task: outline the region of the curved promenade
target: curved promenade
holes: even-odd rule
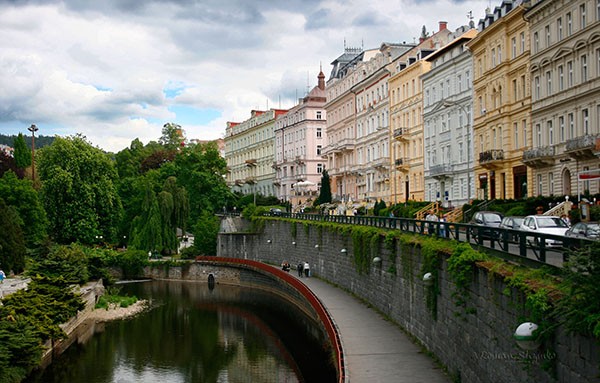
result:
[[[437,365],[395,325],[385,319],[378,313],[344,291],[316,278],[298,278],[318,297],[329,312],[338,328],[342,343],[347,377],[346,382],[359,383],[365,382],[374,383],[417,383],[421,382],[436,383],[446,383],[451,381]],[[290,275],[296,275],[295,270],[291,270]]]

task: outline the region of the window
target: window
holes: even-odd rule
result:
[[[586,135],[590,134],[589,129],[589,114],[588,109],[583,109],[582,112],[582,120],[583,134]]]
[[[547,71],[546,74],[546,88],[547,86],[546,92],[546,96],[550,96],[552,93],[552,78],[551,71]]]
[[[573,65],[572,61],[568,61],[570,62],[567,62],[567,87],[572,87],[574,83],[573,72]]]
[[[457,92],[460,93],[462,92],[462,75],[458,75],[457,78]],[[600,59],[600,50],[598,50],[599,57]]]
[[[546,48],[551,46],[551,36],[550,27],[551,26],[547,25],[545,27],[545,36],[546,42],[545,40]]]
[[[512,80],[513,95],[513,99],[516,100],[518,99],[517,80],[515,79]]]
[[[317,155],[321,155],[322,153],[322,147],[321,145],[317,145],[316,148],[316,153]]]
[[[588,80],[588,74],[587,59],[587,55],[583,55],[580,60],[581,66],[581,81],[584,82]]]
[[[533,42],[534,46],[533,47],[534,53],[537,53],[539,50],[539,37],[538,32],[535,32],[533,38]]]
[[[514,149],[519,149],[519,136],[518,129],[519,131],[518,123],[514,123],[513,125],[514,135]]]
[[[522,122],[522,130],[523,132],[522,137],[523,143],[523,147],[527,147],[527,122],[528,121],[524,120]]]
[[[558,120],[559,122],[559,129],[560,141],[563,142],[566,140],[565,133],[565,121],[564,116],[560,116]]]
[[[512,57],[513,59],[517,57],[517,48],[516,37],[513,37],[511,40],[511,51]]]
[[[522,86],[521,94],[521,98],[527,97],[526,96],[526,79],[525,75],[522,75],[521,78],[521,88]]]
[[[316,131],[316,137],[318,138],[322,138],[322,128],[317,128]]]
[[[536,134],[536,142],[534,143],[536,147],[538,147],[542,146],[542,135],[541,126],[540,124],[536,124],[535,128]]]
[[[554,176],[552,172],[550,172],[549,174],[548,172],[549,186],[549,193],[550,195],[554,195]]]
[[[581,4],[579,9],[580,13],[580,25],[581,29],[584,29],[586,26],[586,10],[585,3]]]
[[[539,76],[536,76],[534,79],[535,98],[535,100],[539,100],[540,98],[540,80]]]
[[[563,36],[563,29],[562,22],[562,18],[558,18],[557,21],[557,41],[558,41],[562,40]]]
[[[502,51],[501,46],[497,46],[497,63],[500,64],[501,64],[502,60]]]
[[[319,163],[317,163],[317,173],[320,174],[323,172],[323,164]]]
[[[575,130],[574,123],[574,117],[573,113],[569,113],[568,116],[569,137],[571,139],[575,138],[575,133],[574,128]]]
[[[557,90],[561,91],[564,90],[564,69],[562,65],[559,65],[558,68],[558,83],[559,89]]]
[[[572,15],[569,11],[566,16],[567,32],[567,36],[571,36],[573,31],[572,28]]]
[[[554,145],[554,137],[553,126],[553,122],[550,120],[546,122],[547,126],[548,138],[548,145]]]
[[[600,49],[597,49],[596,52],[597,59],[596,68],[596,76],[599,77],[600,77]],[[600,4],[600,0],[598,0],[599,2]]]
[[[541,174],[538,174],[537,177],[537,189],[538,195],[542,195],[543,187],[543,179]]]
[[[316,118],[320,120],[321,118],[322,120],[322,111],[317,111],[316,114]]]
[[[520,52],[521,54],[525,52],[525,34],[526,33],[522,32],[520,34]]]
[[[596,21],[600,21],[600,0],[597,0],[597,12]]]

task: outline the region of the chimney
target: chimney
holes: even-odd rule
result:
[[[447,29],[447,22],[445,21],[439,21],[439,31],[442,31]]]
[[[325,88],[325,76],[321,70],[318,76],[318,88],[322,90],[326,89]]]

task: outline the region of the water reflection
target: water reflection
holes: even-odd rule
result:
[[[289,382],[335,381],[335,373],[329,363],[329,355],[324,347],[322,339],[316,339],[314,324],[288,303],[271,294],[246,288],[218,285],[212,291],[204,284],[180,282],[148,282],[125,285],[123,291],[151,300],[154,308],[137,317],[100,326],[101,332],[84,344],[74,345],[43,372],[32,377],[27,382],[69,383],[73,382],[114,383],[137,382]]]

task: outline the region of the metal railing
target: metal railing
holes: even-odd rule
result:
[[[537,267],[544,265],[561,267],[568,258],[568,250],[581,248],[590,244],[592,240],[573,238],[562,236],[510,229],[496,228],[474,225],[464,223],[429,221],[417,219],[368,216],[323,215],[319,214],[295,213],[280,213],[276,217],[313,221],[330,222],[343,224],[360,225],[400,231],[408,233],[431,236],[468,243],[477,248],[502,258],[528,266]]]

